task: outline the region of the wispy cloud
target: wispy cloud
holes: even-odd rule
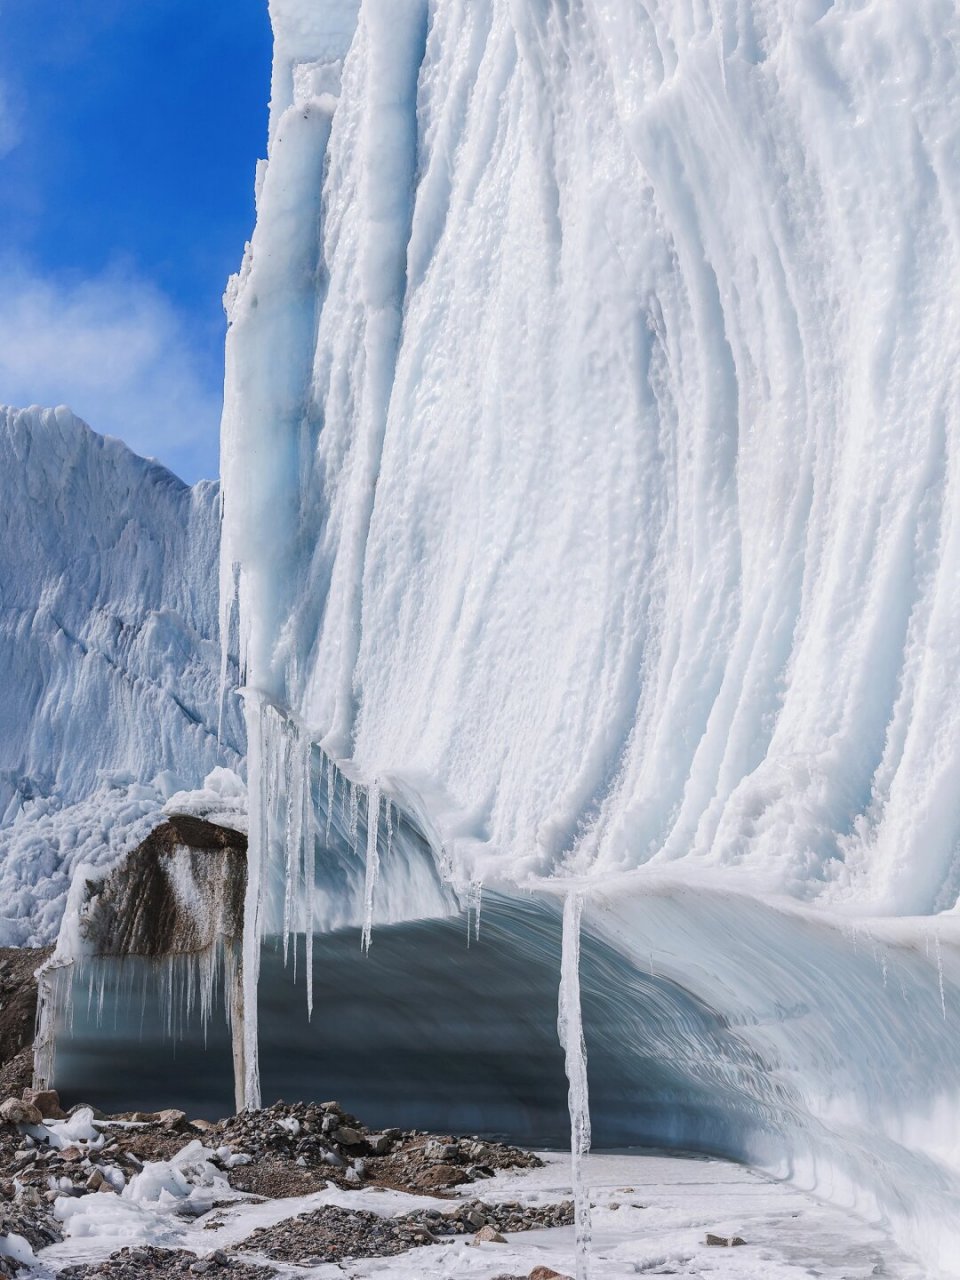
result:
[[[67,404],[99,432],[120,437],[137,452],[153,454],[188,480],[215,474],[221,393],[214,373],[197,352],[183,318],[162,291],[130,271],[117,268],[90,280],[60,280],[33,271],[20,260],[0,260],[0,402],[18,406]]]

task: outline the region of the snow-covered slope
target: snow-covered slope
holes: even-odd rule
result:
[[[71,869],[78,860],[101,858],[131,837],[127,826],[151,821],[170,791],[197,786],[217,764],[238,765],[243,736],[234,697],[227,706],[223,750],[217,748],[220,655],[216,624],[219,487],[204,482],[190,489],[162,467],[134,455],[119,441],[98,436],[64,408],[52,410],[0,409],[0,841],[1,932],[8,941],[48,940],[55,932]]]
[[[886,1019],[888,953],[878,941],[875,977],[866,980],[831,915],[819,931],[795,930],[759,899],[779,894],[848,916],[954,914],[960,885],[960,330],[954,282],[960,277],[960,10],[947,0],[349,0],[272,0],[277,45],[268,162],[259,174],[257,230],[229,295],[222,580],[225,623],[236,582],[251,721],[252,867],[281,858],[292,826],[275,779],[304,776],[312,738],[357,782],[415,814],[457,883],[577,882],[592,898],[596,928],[610,874],[626,903],[647,891],[695,905],[702,924],[685,956],[669,955],[669,974],[734,1024],[758,1067],[745,1089],[790,1096],[783,1160],[829,1194],[871,1197],[925,1248],[931,1265],[960,1269],[960,1241],[929,1207],[960,1195],[960,1161],[937,1134],[958,1131],[960,1079],[944,1046],[957,977],[920,926],[899,938],[919,967],[902,986],[905,1006],[925,990],[924,1051],[939,1064],[914,1087],[908,1017],[881,1096],[867,1056],[849,1062],[798,1049],[790,1025],[810,1016],[788,974],[817,989],[850,978],[829,1016],[828,1043],[857,1018]],[[719,982],[716,939],[726,928],[755,930],[769,949],[762,990],[735,967]],[[643,910],[625,910],[619,945],[642,951]],[[375,896],[377,829],[365,844]]]

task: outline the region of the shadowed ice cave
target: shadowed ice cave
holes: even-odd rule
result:
[[[304,938],[284,964],[282,942],[274,936],[264,943],[260,985],[261,1065],[264,1101],[335,1097],[371,1125],[395,1125],[496,1135],[531,1144],[560,1147],[568,1142],[567,1088],[555,1023],[561,935],[559,914],[551,902],[490,896],[484,903],[479,933],[469,937],[467,916],[385,926],[377,930],[371,952],[362,954],[359,928],[314,938],[314,1016],[309,1023],[304,1009]],[[759,1111],[735,1085],[724,1083],[718,1065],[737,1053],[720,1019],[677,985],[642,970],[589,933],[583,939],[581,975],[595,1139],[599,1145],[656,1144],[738,1154],[744,1126],[758,1121]],[[178,1105],[193,1115],[215,1118],[233,1109],[230,1035],[221,1016],[204,1024],[198,1004],[188,1013],[181,997],[169,1011],[170,973],[136,958],[95,961],[74,977],[71,1020],[58,1034],[55,1082],[68,1102],[84,1100],[111,1111]]]

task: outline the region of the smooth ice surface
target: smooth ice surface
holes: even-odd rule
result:
[[[251,771],[251,903],[258,906],[283,855],[284,815],[272,798],[290,733],[313,740],[348,782],[361,849],[368,788],[414,819],[457,889],[574,881],[589,902],[616,872],[623,914],[614,944],[638,959],[649,948],[644,901],[665,882],[704,927],[670,969],[757,1056],[747,1104],[780,1116],[752,1157],[887,1216],[933,1268],[960,1275],[960,1242],[950,1233],[956,1176],[957,1081],[951,1067],[960,835],[960,385],[956,289],[960,265],[960,10],[947,0],[364,0],[358,5],[274,0],[277,52],[268,159],[258,175],[258,225],[238,277],[231,283],[223,451],[222,627],[236,606],[248,708],[269,708]],[[937,916],[874,942],[876,969],[849,959],[856,919]],[[821,925],[794,927],[778,896],[813,907]],[[728,936],[755,946],[739,967],[727,964],[720,921]],[[883,1045],[876,1061],[847,1042],[851,1023]],[[380,879],[375,909],[390,912],[390,890]]]
[[[219,487],[205,482],[190,488],[161,466],[138,457],[117,440],[98,436],[66,409],[0,410],[0,942],[17,944],[49,942],[55,937],[71,874],[80,862],[104,862],[143,838],[173,793],[198,786],[217,765],[239,766],[245,738],[234,696],[228,696],[221,748],[217,744],[220,657],[216,599],[219,534]]]

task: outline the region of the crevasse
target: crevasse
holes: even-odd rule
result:
[[[949,0],[287,0],[271,3],[276,41],[268,159],[258,175],[258,226],[230,291],[223,457],[222,620],[238,612],[251,739],[251,923],[266,927],[271,866],[308,865],[313,850],[293,854],[268,778],[291,726],[311,744],[311,765],[410,814],[456,886],[548,884],[575,876],[584,893],[584,924],[641,953],[673,901],[702,923],[669,973],[721,1014],[731,1013],[796,1127],[782,1160],[826,1193],[873,1205],[944,1270],[960,1268],[960,1246],[947,1225],[888,1171],[904,1168],[951,1204],[960,1164],[937,1132],[958,1131],[960,1078],[936,1039],[949,1028],[924,1022],[924,1044],[939,1066],[915,1097],[879,1090],[867,1059],[840,1063],[791,1041],[803,1000],[780,998],[776,983],[843,984],[851,919],[905,918],[870,943],[911,972],[901,991],[939,990],[936,960],[915,955],[933,929],[945,963],[944,1012],[955,997],[955,911],[960,883],[960,529],[958,497],[958,350],[960,14]],[[725,954],[717,922],[740,910],[767,942],[768,991],[735,969],[718,982]],[[865,976],[857,958],[848,991],[825,997],[830,1035],[862,1016],[892,1018],[887,980]],[[375,880],[377,832],[370,861],[378,911],[390,912],[389,884]],[[612,875],[633,910],[603,900]]]

